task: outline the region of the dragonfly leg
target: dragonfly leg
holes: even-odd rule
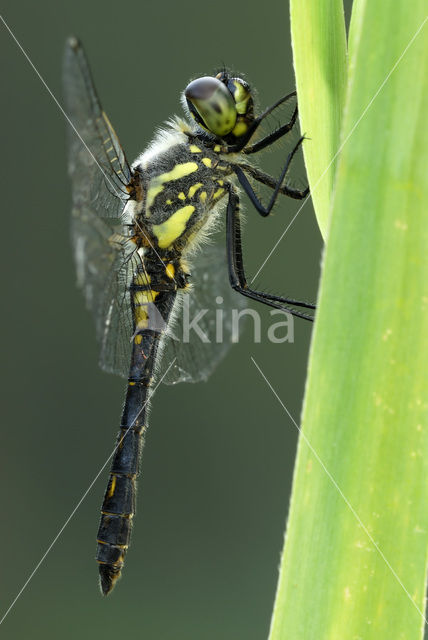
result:
[[[243,263],[242,246],[240,224],[239,197],[231,185],[229,188],[229,197],[227,209],[227,226],[226,228],[229,277],[232,288],[245,296],[277,309],[283,310],[297,317],[305,319],[309,321],[313,321],[313,316],[288,306],[289,304],[309,309],[315,309],[315,305],[285,297],[271,295],[261,291],[254,290],[248,286]]]
[[[222,153],[235,153],[243,151],[246,154],[255,153],[267,147],[286,134],[292,129],[296,121],[298,113],[297,105],[289,121],[274,131],[263,138],[253,145],[246,147],[249,141],[254,134],[261,122],[277,108],[285,102],[296,95],[295,91],[283,96],[276,102],[265,110],[261,115],[257,117],[249,128],[248,132],[236,143],[231,145],[225,145],[222,149]]]
[[[251,165],[246,163],[237,164],[243,171],[247,173],[255,180],[272,189],[276,189],[278,182],[278,180],[270,175]],[[281,185],[278,192],[294,199],[302,200],[306,198],[310,192],[309,187],[302,189],[297,189],[289,187],[286,185]]]
[[[269,146],[282,137],[288,133],[293,127],[296,121],[298,113],[298,109],[296,105],[290,120],[288,123],[286,123],[254,144],[243,149],[243,153],[247,154],[251,154],[256,153]]]
[[[276,184],[271,198],[269,203],[266,208],[261,202],[255,192],[247,177],[239,165],[234,164],[232,167],[241,185],[247,194],[258,213],[264,217],[269,215],[275,203],[292,160],[294,156],[304,139],[304,137],[301,137],[293,149],[288,155],[284,167]]]

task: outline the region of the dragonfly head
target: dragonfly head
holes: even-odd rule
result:
[[[241,77],[231,77],[227,71],[222,71],[215,76],[206,76],[196,79],[189,83],[184,92],[185,104],[196,123],[206,131],[218,138],[232,140],[236,140],[247,133],[249,125],[254,121],[252,93],[248,84]]]

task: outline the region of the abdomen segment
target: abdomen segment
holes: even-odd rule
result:
[[[131,535],[133,519],[136,508],[136,484],[144,436],[147,426],[146,421],[154,368],[162,332],[158,330],[139,328],[136,322],[128,383],[127,393],[108,482],[101,510],[101,518],[97,539],[98,544],[96,560],[99,564],[100,584],[103,594],[107,595],[112,589],[120,576]],[[161,314],[166,326],[175,300],[175,292],[157,292],[156,301],[149,304],[156,306],[156,312]],[[141,298],[141,287],[135,285],[132,289],[134,318],[139,319],[143,316]],[[148,306],[147,317],[151,313]]]

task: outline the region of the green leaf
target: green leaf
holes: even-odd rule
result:
[[[288,527],[271,630],[270,640],[321,640],[325,639],[412,640],[423,638],[428,541],[428,133],[428,25],[424,0],[397,0],[388,8],[383,0],[355,1],[349,49],[349,80],[341,141],[346,141],[338,160],[334,200],[312,347]],[[328,37],[320,22],[318,38]]]
[[[303,145],[305,161],[313,202],[321,232],[325,237],[331,205],[336,162],[335,155],[338,149],[346,85],[346,38],[343,7],[341,0],[290,0],[293,54],[294,58],[301,130],[309,138]]]

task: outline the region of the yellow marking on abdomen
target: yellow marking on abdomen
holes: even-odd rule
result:
[[[224,181],[222,179],[218,179],[220,180],[217,180],[217,183],[221,186],[225,185],[224,184]]]
[[[220,152],[221,150],[221,146],[217,144],[217,145],[214,146],[214,152]]]
[[[188,205],[179,209],[175,212],[164,222],[158,225],[153,225],[153,231],[158,239],[158,244],[160,248],[167,248],[182,234],[185,229],[187,222],[195,210],[195,206]]]
[[[204,190],[200,195],[199,198],[202,203],[205,203],[207,198],[207,194]]]
[[[201,153],[202,151],[199,147],[193,144],[189,146],[189,148],[192,153]]]
[[[168,278],[173,279],[175,274],[175,268],[173,264],[172,263],[168,263],[170,264],[166,265],[165,272]]]
[[[148,328],[148,323],[149,315],[147,309],[147,305],[140,305],[136,306],[134,311],[136,328],[138,330],[142,330]]]
[[[153,302],[160,293],[151,289],[150,289],[143,291],[135,291],[133,298],[135,307],[136,306],[142,305]]]
[[[107,498],[111,498],[114,494],[116,486],[116,476],[114,475],[112,475],[112,479],[111,484],[109,490],[107,494]]]
[[[224,188],[219,188],[213,195],[213,199],[217,199],[218,198],[222,195],[223,195],[225,191]]]
[[[149,290],[135,292],[133,296],[134,310],[136,328],[140,330],[147,329],[149,317],[148,305],[153,302],[160,293],[149,288]],[[134,343],[139,344],[137,340],[140,336],[137,335]]]
[[[210,158],[206,157],[204,157],[203,159],[202,157],[202,162],[206,167],[211,168],[212,166],[212,160]]]
[[[151,278],[149,274],[142,272],[140,272],[135,278],[134,282],[138,285],[143,286],[149,285],[151,281]]]
[[[188,191],[188,197],[191,198],[192,198],[198,189],[202,186],[203,186],[203,183],[199,182],[191,186]]]
[[[141,334],[137,334],[134,339],[134,343],[138,345],[139,344],[141,344],[142,340],[142,336]]]

